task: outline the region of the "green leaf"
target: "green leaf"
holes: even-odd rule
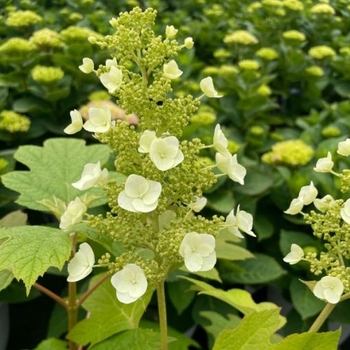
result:
[[[185,277],[181,277],[193,283],[196,287],[195,289],[200,291],[200,295],[201,294],[212,296],[221,300],[232,306],[245,315],[264,310],[278,309],[278,306],[274,304],[269,302],[255,303],[251,296],[247,291],[239,289],[233,289],[226,291],[214,287],[202,281],[199,281],[191,278]],[[279,322],[281,326],[285,323],[285,318],[281,316],[279,318]]]
[[[67,341],[62,340],[54,338],[50,338],[40,342],[40,344],[33,350],[66,350],[68,345]]]
[[[235,236],[234,236],[226,230],[222,230],[219,234],[216,239],[216,246],[215,250],[216,252],[217,258],[223,259],[234,260],[241,260],[250,259],[254,257],[254,255],[244,248],[234,243],[237,242]]]
[[[15,154],[15,159],[29,167],[30,171],[16,171],[8,173],[2,176],[2,180],[5,186],[21,194],[16,202],[31,209],[43,211],[48,211],[48,207],[40,202],[50,200],[54,207],[57,200],[66,203],[68,203],[88,191],[80,191],[71,186],[72,183],[80,179],[85,164],[90,163],[96,163],[100,161],[102,165],[108,161],[110,151],[107,145],[94,145],[86,146],[84,140],[63,138],[45,140],[43,147],[33,146],[21,146]],[[99,187],[88,190],[89,195],[95,195],[103,198],[99,201],[94,202],[95,206],[105,203],[106,199],[103,190]]]
[[[312,333],[292,334],[288,336],[282,341],[274,346],[273,346],[272,350],[296,350],[294,349],[303,350],[324,350],[337,349],[341,333],[340,329],[332,332],[320,333]]]
[[[324,302],[317,298],[315,296],[310,290],[307,286],[300,281],[298,279],[294,278],[291,283],[290,288],[290,293],[293,304],[295,308],[301,316],[302,319],[304,320],[317,314],[324,308],[325,304]]]
[[[7,269],[11,270],[14,276],[18,280],[23,280],[28,294],[32,285],[36,282],[37,278],[45,273],[52,266],[61,269],[70,256],[71,250],[71,240],[68,234],[60,230],[53,228],[37,226],[18,226],[9,228],[0,228],[0,241],[4,241],[0,246],[0,270]]]
[[[12,272],[9,270],[5,269],[5,270],[0,271],[0,291],[8,287],[11,283],[14,277]]]
[[[207,333],[211,335],[214,339],[216,339],[220,332],[224,329],[233,329],[237,327],[241,321],[241,319],[238,315],[229,314],[227,318],[220,314],[216,312],[212,311],[202,311],[199,315],[207,319],[210,323],[208,326],[203,326]]]
[[[312,333],[292,334],[276,344],[272,344],[270,340],[274,333],[280,328],[278,310],[267,310],[256,312],[244,317],[240,325],[233,330],[225,329],[219,334],[212,350],[249,350],[259,348],[259,350],[310,350],[322,350],[337,349],[340,335],[340,329],[334,332],[320,333]]]
[[[86,345],[90,343],[92,346],[119,332],[129,329],[137,328],[140,320],[151,298],[153,291],[148,291],[144,296],[133,303],[129,304],[124,304],[119,302],[116,296],[116,292],[111,283],[109,278],[99,286],[89,297],[83,304],[84,308],[91,313],[91,317],[79,322],[69,333],[67,338],[74,341],[79,344]],[[102,276],[94,276],[91,280],[90,285],[94,284]]]
[[[231,283],[252,284],[257,284],[269,282],[274,280],[280,277],[286,273],[276,261],[275,259],[269,256],[262,254],[256,254],[254,259],[250,259],[233,263],[229,262],[225,262],[225,268],[223,269],[219,268],[222,279],[227,281]],[[230,266],[234,264],[238,266],[234,269]]]
[[[280,328],[279,319],[279,313],[278,309],[273,309],[271,310],[265,310],[253,313],[243,318],[243,319],[239,326],[233,330],[225,329],[219,334],[214,345],[213,350],[248,350],[259,348],[259,350],[268,350],[272,349],[272,345],[270,342],[271,335]]]
[[[245,175],[244,181],[245,185],[240,187],[237,187],[236,191],[246,195],[253,196],[260,195],[270,188],[273,184],[273,177],[267,174],[262,173],[258,170],[254,168],[254,171],[248,171],[246,177]]]
[[[19,211],[15,211],[8,214],[0,220],[0,227],[9,227],[22,226],[26,225],[27,221],[27,214],[23,213],[22,211],[18,210]]]
[[[127,330],[113,336],[97,344],[90,349],[95,350],[114,350],[116,349],[121,350],[152,350],[160,348],[160,333],[156,332],[151,329],[145,329],[139,328],[137,329]]]
[[[170,300],[179,315],[190,305],[195,296],[195,292],[188,290],[192,284],[190,282],[183,279],[178,279],[174,281],[167,283],[167,292]]]
[[[259,241],[269,238],[273,235],[275,227],[269,218],[263,215],[261,215],[260,211],[254,215],[254,231],[257,235]]]
[[[281,251],[283,255],[284,256],[288,254],[290,252],[291,246],[293,243],[297,244],[301,247],[303,248],[307,246],[314,247],[321,247],[320,241],[314,238],[314,237],[307,234],[308,233],[303,233],[296,231],[281,230],[280,235],[280,241],[279,243]]]

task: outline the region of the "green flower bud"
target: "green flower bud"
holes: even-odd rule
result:
[[[42,17],[34,12],[29,10],[25,10],[27,11],[17,11],[11,12],[5,22],[7,26],[12,27],[25,27],[32,26],[42,21]]]
[[[246,46],[251,45],[257,44],[258,43],[258,39],[252,34],[245,30],[238,30],[229,34],[224,37],[224,42],[227,44],[238,44]]]
[[[279,55],[277,51],[271,48],[264,47],[260,49],[256,52],[256,54],[257,56],[268,61],[274,60],[278,58],[279,56]]]
[[[37,82],[43,84],[53,84],[57,82],[62,79],[64,75],[64,71],[60,68],[56,67],[49,67],[37,65],[32,69],[31,74],[32,79]]]
[[[5,110],[3,110],[0,114],[0,130],[8,131],[8,132],[12,133],[21,132],[25,132],[29,130],[30,125],[30,121],[28,117],[24,115],[19,114],[13,111]]]
[[[335,57],[336,53],[331,47],[324,45],[319,45],[321,46],[317,46],[310,48],[309,52],[308,50],[309,55],[316,59],[323,60],[321,59],[330,58]]]

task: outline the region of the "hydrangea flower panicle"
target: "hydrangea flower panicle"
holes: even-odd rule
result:
[[[108,179],[108,170],[106,169],[101,170],[100,160],[96,163],[97,164],[89,163],[84,166],[83,172],[79,181],[72,183],[72,186],[80,190],[84,190],[97,186],[101,186],[105,185]]]
[[[91,247],[88,243],[80,244],[78,252],[74,256],[69,262],[67,267],[69,275],[67,279],[68,282],[76,282],[83,279],[91,273],[93,266],[95,262],[95,258],[94,253]]]
[[[318,281],[314,287],[313,292],[316,297],[320,299],[325,300],[329,303],[334,304],[338,303],[340,300],[341,295],[343,294],[344,286],[340,279],[336,277],[329,276],[325,276],[319,281]]]
[[[200,234],[196,232],[191,232],[186,234],[182,241],[179,249],[179,253],[184,259],[185,265],[188,270],[192,272],[204,271],[208,271],[212,269],[215,265],[216,261],[215,244],[215,239],[213,236],[204,233]]]
[[[127,264],[124,268],[113,275],[111,279],[111,283],[116,290],[116,294],[117,298],[120,302],[125,304],[129,304],[135,301],[144,295],[147,290],[148,283],[145,275],[143,270],[139,266],[135,264]]]
[[[126,181],[124,190],[118,195],[118,205],[122,208],[128,211],[132,212],[141,213],[145,213],[153,211],[158,205],[158,199],[161,193],[162,187],[160,183],[155,181],[149,180],[139,175],[132,174],[128,177]]]

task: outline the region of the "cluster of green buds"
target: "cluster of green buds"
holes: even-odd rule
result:
[[[350,295],[350,270],[348,263],[350,256],[350,199],[345,200],[341,199],[335,199],[328,194],[321,198],[317,198],[318,191],[311,180],[310,184],[301,188],[297,198],[293,199],[289,207],[284,213],[293,215],[302,214],[305,222],[311,226],[314,236],[324,241],[325,250],[318,255],[314,252],[306,252],[297,244],[292,244],[290,253],[285,256],[284,261],[290,264],[295,264],[302,260],[307,261],[310,265],[310,271],[316,275],[324,275],[317,283],[313,281],[306,284],[312,289],[315,296],[332,304],[335,304],[342,300],[347,299]],[[313,170],[320,173],[330,173],[340,179],[340,190],[344,193],[348,191],[350,187],[350,173],[349,169],[344,169],[339,173],[333,170],[334,162],[332,158],[332,154],[328,152],[327,157],[319,158]],[[338,143],[337,153],[341,156],[348,157],[350,154],[350,140],[348,137],[346,140]],[[316,209],[308,212],[303,211],[304,206],[313,204]]]
[[[71,112],[72,123],[64,130],[69,134],[79,132],[82,128],[91,133],[101,142],[107,144],[116,156],[114,164],[117,172],[125,174],[125,181],[121,183],[113,180],[106,169],[101,169],[101,163],[85,165],[81,178],[71,185],[83,191],[96,186],[103,186],[108,196],[110,211],[105,215],[86,215],[87,206],[82,196],[69,203],[60,220],[60,229],[70,230],[86,216],[89,225],[104,235],[123,245],[124,252],[113,260],[108,253],[101,257],[96,265],[93,251],[87,243],[81,244],[78,251],[68,265],[69,281],[78,281],[87,276],[94,266],[106,266],[113,275],[111,281],[116,290],[118,300],[124,303],[130,303],[141,297],[148,288],[152,289],[164,281],[171,272],[185,265],[190,272],[210,271],[216,263],[215,238],[223,228],[243,239],[242,232],[254,236],[252,215],[238,208],[230,212],[226,218],[213,216],[210,220],[198,214],[205,206],[207,201],[202,193],[212,187],[219,176],[226,176],[243,185],[246,170],[228,150],[228,141],[221,129],[220,124],[216,125],[212,145],[205,145],[199,139],[181,140],[183,130],[197,112],[203,97],[217,98],[221,97],[215,89],[212,78],[208,77],[200,81],[201,96],[195,97],[191,95],[176,97],[172,95],[172,82],[183,74],[175,59],[181,49],[191,49],[194,45],[192,38],[186,38],[181,45],[175,38],[178,30],[171,26],[166,26],[164,37],[155,35],[152,29],[156,15],[156,10],[135,8],[130,12],[121,13],[119,17],[110,21],[115,33],[102,39],[90,38],[89,40],[113,52],[112,58],[96,69],[92,59],[84,58],[80,70],[86,74],[95,73],[100,81],[127,115],[135,114],[138,118],[138,125],[132,125],[124,120],[112,120],[109,107],[90,107],[85,123],[78,109]],[[213,148],[215,152],[215,164],[209,165],[202,161],[200,154],[204,148]]]

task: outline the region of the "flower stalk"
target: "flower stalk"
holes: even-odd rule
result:
[[[159,321],[160,331],[161,341],[161,345],[160,349],[163,350],[168,350],[167,321],[166,305],[165,292],[164,283],[163,281],[158,284],[157,291],[157,297],[158,309]]]

